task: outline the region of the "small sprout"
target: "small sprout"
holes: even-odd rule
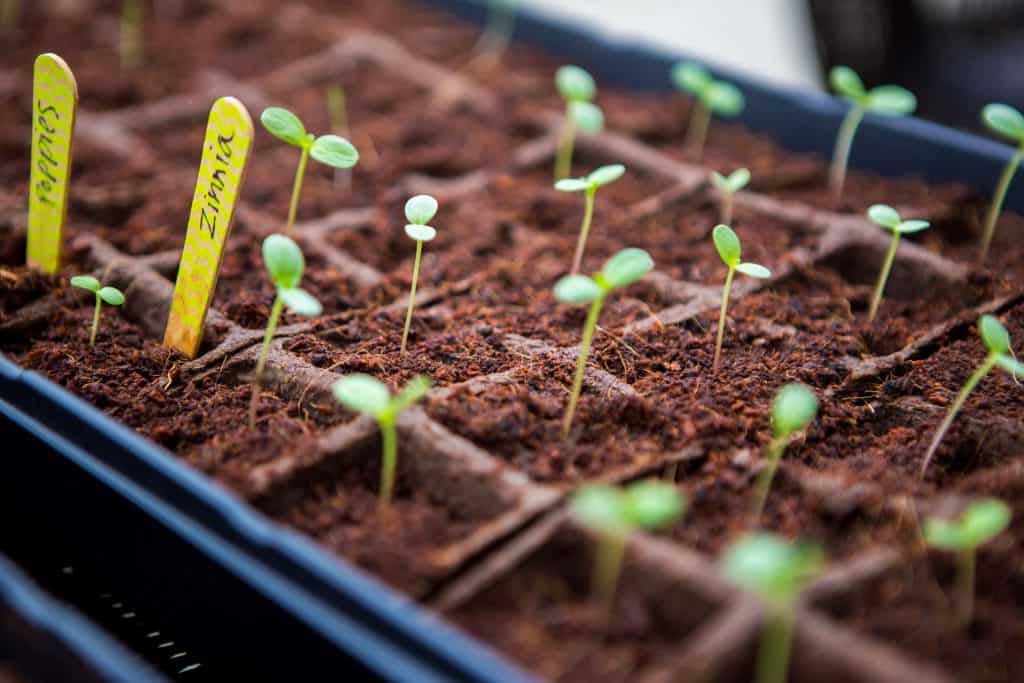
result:
[[[695,101],[688,125],[686,147],[692,157],[699,162],[703,157],[703,151],[712,115],[731,117],[739,115],[745,107],[745,99],[741,91],[734,85],[725,81],[715,80],[705,68],[692,62],[676,63],[671,72],[671,78],[677,88],[692,95]]]
[[[817,413],[818,401],[813,391],[802,383],[791,383],[784,386],[775,396],[772,407],[773,437],[768,446],[766,467],[761,471],[756,484],[754,507],[754,520],[758,519],[762,512],[774,477],[786,447],[794,435],[805,428],[814,418]]]
[[[341,379],[334,384],[332,389],[336,399],[350,410],[368,415],[376,420],[381,430],[382,446],[382,463],[379,501],[381,508],[386,508],[392,499],[397,459],[397,421],[402,412],[425,396],[431,386],[431,380],[424,376],[415,376],[398,395],[392,397],[386,385],[372,377],[362,374],[354,374]]]
[[[921,468],[920,476],[923,477],[941,441],[961,408],[972,391],[989,372],[997,365],[1014,377],[1024,376],[1024,365],[1013,358],[1009,334],[1003,325],[993,315],[982,315],[976,326],[989,355],[968,379],[962,388],[949,412],[941,424],[930,445]]]
[[[489,0],[487,17],[484,30],[473,51],[477,56],[474,60],[486,61],[488,65],[498,63],[510,44],[515,24],[516,16],[520,0]]]
[[[1013,177],[1024,156],[1024,114],[1009,105],[994,103],[985,106],[982,112],[982,120],[993,131],[1017,143],[1017,150],[1004,168],[987,212],[980,252],[980,260],[984,261],[994,234],[996,225],[1004,200]]]
[[[580,269],[584,250],[592,219],[596,193],[599,188],[620,178],[625,173],[625,167],[620,164],[601,166],[584,178],[565,178],[555,183],[555,189],[564,192],[585,192],[586,203],[584,216],[570,274],[577,274]]]
[[[892,232],[892,241],[876,285],[869,309],[868,320],[873,321],[876,315],[892,265],[895,259],[901,235],[919,232],[930,227],[929,222],[921,220],[902,220],[896,210],[889,206],[877,203],[869,208],[867,214],[871,221],[885,229]]]
[[[125,301],[124,294],[119,290],[111,286],[104,286],[94,277],[86,275],[81,275],[70,278],[70,285],[95,293],[95,306],[90,338],[90,346],[95,346],[95,342],[103,303],[115,306],[123,305]]]
[[[584,325],[572,390],[562,426],[563,441],[568,439],[576,406],[581,392],[584,373],[599,315],[605,299],[612,291],[626,287],[635,282],[653,269],[653,261],[647,252],[636,248],[625,248],[607,260],[601,272],[595,274],[593,278],[578,274],[563,276],[554,287],[554,296],[563,303],[578,304],[591,303]]]
[[[965,627],[972,620],[975,588],[976,549],[1002,532],[1008,527],[1011,515],[1009,506],[999,499],[982,499],[968,506],[958,521],[935,518],[927,518],[924,529],[924,536],[927,543],[933,547],[957,553],[957,569],[956,592],[957,598],[956,615],[958,624]]]
[[[716,249],[722,260],[727,265],[728,270],[723,290],[722,301],[717,333],[716,345],[713,363],[713,372],[717,373],[719,368],[729,294],[733,277],[736,271],[755,278],[764,279],[771,277],[770,270],[758,264],[741,262],[741,246],[738,236],[728,225],[720,224],[714,228],[712,235]]]
[[[596,85],[591,75],[582,68],[570,65],[559,68],[556,74],[556,84],[559,92],[567,104],[565,119],[555,163],[555,181],[568,177],[571,167],[576,130],[586,133],[597,133],[604,127],[604,116],[600,108],[592,102],[596,93]]]
[[[749,536],[732,545],[722,559],[722,569],[725,576],[758,595],[766,612],[756,659],[755,683],[785,683],[789,666],[797,599],[804,584],[820,571],[824,561],[823,551],[814,544],[790,544],[776,535],[763,533]]]
[[[842,122],[837,137],[830,169],[829,180],[834,203],[838,205],[841,199],[850,153],[855,132],[867,111],[885,115],[897,116],[913,114],[917,105],[916,97],[909,91],[896,85],[882,85],[867,91],[858,73],[846,66],[836,66],[831,70],[829,80],[834,91],[851,102],[852,106]]]
[[[120,21],[120,34],[119,53],[122,72],[141,67],[143,60],[144,41],[143,36],[143,6],[141,0],[123,0]]]
[[[670,526],[682,517],[687,503],[686,499],[672,484],[649,480],[634,483],[625,487],[598,484],[582,487],[574,493],[570,502],[570,510],[579,521],[599,534],[600,539],[591,580],[591,595],[605,606],[610,606],[613,600],[621,571],[623,558],[628,538],[636,529],[658,529]]]
[[[271,342],[284,307],[299,315],[310,317],[319,315],[322,311],[322,306],[313,296],[299,287],[303,275],[305,264],[303,255],[299,247],[291,238],[278,234],[267,236],[262,245],[262,254],[266,268],[276,289],[276,295],[272,306],[255,372],[249,419],[250,428],[255,429],[257,405],[264,368],[269,354]]]
[[[436,236],[436,230],[427,223],[434,217],[438,209],[438,202],[434,197],[427,195],[417,195],[408,200],[405,206],[405,212],[408,223],[405,227],[406,234],[412,239],[416,241],[416,252],[407,313],[402,339],[400,354],[404,356],[414,308],[414,303],[419,271],[423,242],[433,240]]]
[[[750,182],[751,174],[747,168],[741,168],[734,171],[729,176],[724,176],[716,171],[711,172],[711,178],[712,182],[721,195],[720,206],[720,224],[732,224],[733,204],[733,196],[745,187]]]
[[[261,116],[261,123],[272,135],[289,144],[301,148],[301,154],[294,181],[286,227],[286,235],[290,237],[294,223],[306,166],[309,157],[336,169],[351,169],[358,163],[359,154],[355,147],[346,139],[332,134],[317,136],[306,132],[304,125],[296,115],[286,109],[278,107],[271,107],[264,110]]]
[[[345,89],[339,83],[332,83],[327,86],[326,93],[326,103],[331,130],[335,134],[347,139],[351,139],[347,110]],[[351,188],[352,173],[350,169],[334,168],[334,183],[336,189],[346,192]]]

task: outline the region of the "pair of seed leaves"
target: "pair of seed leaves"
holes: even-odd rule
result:
[[[1010,373],[1015,377],[1024,376],[1024,364],[1011,357],[1012,352],[1010,336],[1006,329],[995,316],[986,314],[980,317],[977,325],[979,334],[988,351],[996,356],[996,362],[1001,368]]]
[[[751,174],[748,168],[740,168],[725,176],[716,171],[712,171],[710,175],[712,182],[719,191],[725,194],[734,194],[744,188],[751,181]]]
[[[602,110],[592,102],[596,94],[596,84],[593,78],[586,70],[574,65],[567,65],[558,69],[556,73],[556,86],[561,96],[567,101],[569,113],[578,129],[586,133],[597,133],[604,127],[604,116]]]
[[[741,245],[738,237],[732,229],[721,223],[714,228],[712,235],[716,249],[722,260],[729,267],[749,276],[761,279],[765,279],[771,276],[770,270],[762,265],[741,261]]]
[[[276,137],[287,143],[309,151],[309,155],[316,160],[329,166],[342,169],[352,168],[358,163],[359,155],[355,147],[347,140],[339,136],[330,134],[318,136],[306,132],[304,125],[296,115],[286,109],[278,107],[271,107],[264,110],[261,116],[261,122],[268,131]]]
[[[125,295],[118,289],[111,286],[102,286],[99,280],[92,276],[84,275],[75,276],[70,279],[70,284],[78,288],[84,289],[92,292],[104,302],[110,305],[119,306],[125,303]]]
[[[714,79],[704,67],[691,62],[682,62],[675,65],[671,71],[671,79],[676,87],[691,94],[708,110],[716,114],[724,116],[736,116],[743,111],[745,104],[745,99],[741,91],[734,85],[728,82]]]
[[[867,90],[859,76],[853,69],[845,66],[836,66],[830,72],[829,80],[834,90],[865,110],[888,115],[905,115],[913,113],[917,105],[916,97],[909,90],[895,85],[883,85]]]
[[[579,274],[565,276],[557,282],[554,288],[554,295],[560,302],[578,304],[592,302],[607,295],[611,291],[625,287],[635,282],[653,269],[653,261],[646,251],[636,248],[625,248],[607,260],[601,271],[590,277]]]
[[[687,501],[674,485],[656,480],[645,480],[623,487],[608,485],[589,485],[581,488],[571,498],[570,509],[579,520],[591,528],[606,532],[627,533],[639,528],[650,529],[664,528],[678,520],[685,511]]]
[[[593,191],[618,179],[625,173],[625,166],[620,164],[601,166],[582,178],[566,178],[555,182],[555,189],[564,192]]]
[[[1009,105],[997,103],[985,105],[982,111],[982,118],[985,124],[992,130],[1003,135],[1008,138],[1024,145],[1024,114]]]
[[[977,501],[968,506],[957,521],[938,518],[929,518],[924,525],[924,536],[929,545],[946,550],[955,551],[972,550],[985,543],[1006,529],[1010,522],[1011,512],[1009,506],[1001,500],[989,498]]]
[[[399,394],[392,396],[387,386],[373,377],[363,374],[352,374],[341,379],[333,385],[332,390],[337,400],[352,411],[369,415],[380,423],[393,424],[404,410],[424,397],[433,384],[428,377],[419,375],[411,379]]]
[[[758,594],[763,599],[779,606],[790,605],[798,594],[801,586],[821,569],[824,563],[824,554],[819,546],[809,543],[790,543],[773,534],[759,533],[747,537],[733,545],[727,550],[721,562],[723,571],[727,577]]]
[[[784,386],[776,395],[773,402],[772,413],[773,432],[776,438],[787,437],[806,427],[814,418],[818,409],[818,401],[813,391],[807,386],[801,383],[791,383]]]
[[[313,296],[299,287],[305,267],[304,257],[301,250],[293,240],[283,235],[275,234],[267,237],[263,242],[262,251],[265,266],[275,285],[277,294],[288,309],[302,316],[318,316],[322,311],[322,306]]]
[[[438,201],[430,195],[417,195],[407,201],[405,207],[405,213],[408,223],[405,227],[406,234],[415,241],[432,241],[436,236],[436,229],[428,224],[436,214],[438,209]]]
[[[876,204],[869,208],[867,214],[871,221],[884,228],[894,233],[907,234],[919,232],[930,227],[930,222],[922,220],[902,220],[898,212],[890,206],[882,204]]]

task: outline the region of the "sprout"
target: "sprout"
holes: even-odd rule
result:
[[[572,265],[571,274],[577,274],[580,268],[584,249],[592,218],[596,193],[600,187],[611,183],[620,178],[625,172],[625,167],[620,164],[601,166],[584,178],[563,179],[555,182],[555,189],[564,192],[575,192],[584,191],[586,200],[585,211],[580,233]]]
[[[379,502],[382,508],[387,507],[392,499],[397,459],[397,421],[402,412],[425,396],[431,385],[430,379],[424,376],[415,376],[397,396],[392,397],[386,385],[372,377],[362,374],[354,374],[341,379],[334,384],[332,389],[336,399],[349,409],[373,417],[380,427],[382,442],[382,463]]]
[[[759,683],[784,683],[787,679],[788,666],[791,649],[797,599],[804,583],[819,571],[823,563],[823,553],[819,547],[812,544],[791,544],[772,534],[754,534],[736,543],[727,550],[722,560],[722,570],[727,577],[757,594],[766,612],[757,654],[755,681]]]
[[[892,240],[884,263],[869,307],[868,320],[873,321],[876,315],[883,293],[890,270],[896,255],[901,235],[919,232],[926,229],[930,226],[929,222],[921,220],[909,220],[903,221],[896,210],[889,206],[877,203],[869,208],[867,214],[872,222],[892,232]]]
[[[982,315],[977,324],[979,334],[989,354],[963,386],[950,411],[942,422],[929,447],[920,471],[920,476],[923,477],[942,439],[971,392],[986,375],[997,365],[1015,377],[1024,374],[1024,365],[1011,357],[1012,351],[1009,334],[993,315]]]
[[[269,354],[270,346],[281,314],[284,307],[299,315],[312,317],[322,313],[322,306],[313,296],[299,287],[305,265],[304,258],[300,248],[291,238],[278,234],[267,236],[262,245],[262,253],[266,268],[276,289],[276,294],[269,317],[255,372],[249,420],[251,430],[255,427],[257,404],[264,367]]]
[[[496,65],[499,61],[510,43],[515,24],[516,16],[520,0],[488,0],[488,12],[484,30],[473,51],[477,56],[474,61],[478,59]]]
[[[836,66],[830,72],[830,82],[834,91],[849,100],[853,105],[841,123],[835,145],[829,178],[834,203],[838,204],[841,199],[853,137],[866,111],[895,116],[912,114],[916,108],[917,102],[913,93],[901,87],[893,85],[882,85],[867,91],[857,73],[847,66]]]
[[[555,169],[555,181],[565,178],[570,174],[576,130],[586,133],[595,133],[600,131],[604,124],[603,111],[592,101],[596,93],[596,85],[591,75],[582,68],[570,65],[559,68],[556,74],[556,83],[559,93],[567,102],[566,114],[556,158]]]
[[[121,68],[124,71],[140,67],[143,61],[143,6],[141,0],[123,0],[120,21],[120,37],[119,48]]]
[[[326,103],[331,130],[336,134],[346,139],[351,138],[347,113],[346,96],[344,88],[339,83],[330,83],[326,90]],[[351,169],[334,168],[334,180],[335,188],[347,192],[351,186]]]
[[[716,249],[724,263],[728,266],[728,270],[723,290],[722,301],[717,333],[716,345],[713,363],[713,373],[718,371],[723,340],[727,307],[732,280],[736,271],[749,276],[762,279],[769,278],[771,274],[770,270],[758,264],[741,262],[741,245],[738,237],[734,231],[726,225],[720,224],[714,228],[712,235]]]
[[[957,601],[956,614],[958,623],[963,626],[969,624],[972,618],[975,588],[976,549],[1005,530],[1009,524],[1011,513],[1008,504],[996,499],[985,499],[973,503],[967,507],[957,522],[938,518],[927,518],[924,529],[924,536],[927,543],[933,547],[957,553],[957,574],[956,587]]]
[[[727,224],[732,224],[733,202],[734,195],[748,184],[751,178],[751,172],[745,168],[741,168],[734,171],[726,177],[715,171],[711,171],[711,180],[721,195],[720,206],[720,223]]]
[[[671,75],[672,81],[677,88],[692,95],[695,101],[688,125],[686,147],[692,157],[699,162],[703,156],[703,151],[712,114],[729,117],[737,116],[744,110],[745,99],[741,91],[734,85],[725,81],[715,80],[706,69],[694,63],[681,61],[672,68]]]
[[[94,277],[86,275],[81,275],[70,278],[70,285],[95,293],[95,307],[90,338],[90,346],[94,346],[98,328],[102,306],[103,302],[115,306],[124,305],[125,299],[124,294],[119,290],[111,286],[104,286]]]
[[[1016,151],[1004,168],[987,213],[983,234],[980,253],[980,260],[984,261],[988,251],[1008,188],[1014,175],[1024,156],[1024,116],[1017,110],[1005,104],[987,104],[982,111],[982,119],[990,129],[1014,141],[1018,146]]]
[[[818,408],[818,401],[813,391],[802,383],[791,383],[784,386],[775,396],[772,407],[773,436],[767,451],[767,463],[757,479],[754,502],[754,520],[758,519],[762,512],[776,472],[785,450],[793,435],[802,430],[814,419]]]
[[[301,154],[294,181],[286,227],[286,235],[291,236],[307,161],[310,156],[321,163],[339,169],[349,169],[355,166],[360,158],[355,147],[346,139],[332,134],[317,136],[307,132],[300,119],[290,111],[277,107],[271,107],[264,110],[261,116],[261,123],[271,134],[285,142],[301,149]]]
[[[415,296],[420,264],[423,242],[433,240],[436,236],[436,230],[427,224],[435,215],[438,209],[438,202],[434,197],[427,195],[417,195],[408,200],[405,206],[406,217],[409,222],[405,227],[406,234],[416,242],[416,252],[407,313],[402,339],[400,355],[404,355],[413,313]]]
[[[628,536],[638,529],[655,529],[668,527],[680,519],[686,509],[686,499],[672,484],[651,480],[638,482],[622,488],[601,484],[582,487],[574,493],[569,505],[571,512],[585,525],[598,533],[600,539],[591,580],[591,592],[594,598],[609,607],[612,602],[620,574]]]
[[[625,248],[607,260],[601,272],[595,274],[593,278],[578,274],[564,276],[554,286],[554,295],[560,302],[575,304],[591,303],[584,325],[572,390],[562,426],[562,437],[564,441],[568,438],[575,410],[581,390],[585,368],[598,318],[606,296],[614,290],[623,288],[637,281],[653,268],[653,261],[647,252],[636,248]]]

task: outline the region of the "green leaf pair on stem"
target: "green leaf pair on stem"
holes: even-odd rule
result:
[[[703,152],[712,115],[731,117],[739,115],[745,107],[745,99],[741,91],[734,85],[728,82],[714,79],[704,67],[691,62],[676,63],[671,72],[671,79],[677,88],[690,94],[695,100],[687,131],[686,149],[692,158],[699,161],[703,158]]]
[[[875,288],[869,308],[868,320],[873,322],[882,298],[888,276],[896,256],[901,236],[922,231],[930,227],[929,222],[921,220],[902,220],[898,212],[890,206],[879,204],[869,207],[867,214],[871,221],[892,233],[892,239]]]
[[[720,194],[720,224],[732,225],[733,201],[734,195],[748,185],[751,179],[751,172],[746,168],[740,168],[725,176],[713,170],[710,175],[711,181]]]
[[[431,387],[431,380],[424,376],[415,376],[398,395],[392,397],[387,386],[374,378],[363,374],[355,374],[343,378],[333,385],[332,390],[337,400],[350,410],[368,415],[376,420],[381,430],[382,448],[382,461],[379,503],[381,508],[386,508],[392,500],[397,462],[397,422],[402,412],[423,398]]]
[[[87,290],[95,294],[95,305],[90,338],[90,346],[95,346],[95,342],[103,303],[115,306],[123,305],[125,301],[124,294],[119,290],[111,286],[104,286],[94,277],[86,275],[81,275],[70,278],[70,284],[78,288]]]
[[[1017,149],[1004,168],[987,212],[980,250],[980,261],[985,261],[1004,200],[1013,177],[1024,156],[1024,114],[1006,104],[993,103],[985,106],[982,112],[982,118],[987,127],[996,132],[1017,143]]]
[[[601,187],[617,180],[625,173],[625,167],[619,163],[600,167],[583,178],[566,178],[555,182],[555,189],[564,192],[585,192],[585,211],[570,273],[577,274],[581,266],[583,254],[591,224],[597,190]]]
[[[580,67],[569,65],[559,68],[556,74],[556,86],[561,96],[566,102],[566,113],[556,157],[554,175],[556,181],[567,178],[571,169],[574,145],[577,131],[585,133],[597,133],[604,127],[604,118],[602,110],[592,102],[596,94],[596,85],[591,75]]]
[[[634,283],[653,269],[653,261],[647,252],[636,248],[628,248],[619,252],[606,261],[602,270],[591,278],[581,274],[563,276],[554,286],[554,295],[560,302],[574,304],[590,304],[590,308],[584,325],[572,390],[562,426],[562,441],[568,440],[574,414],[580,395],[586,365],[601,309],[606,298],[610,293]]]
[[[758,520],[763,511],[773,480],[784,452],[792,437],[805,428],[816,416],[818,408],[818,401],[813,391],[802,383],[791,383],[782,387],[775,396],[772,407],[772,418],[773,436],[767,449],[766,464],[759,475],[755,489],[753,511],[753,520]]]
[[[724,335],[727,308],[733,276],[737,271],[743,274],[760,279],[765,279],[771,276],[770,270],[763,266],[753,263],[741,262],[741,245],[738,237],[734,231],[726,225],[722,224],[715,227],[712,234],[713,240],[717,251],[722,260],[727,265],[728,270],[723,289],[721,309],[716,337],[716,344],[713,363],[713,372],[717,373],[720,363],[720,358]]]
[[[403,332],[400,355],[405,355],[408,334],[411,325],[423,243],[432,240],[436,237],[436,229],[427,224],[436,214],[438,207],[438,202],[434,197],[427,195],[417,195],[408,200],[405,206],[405,212],[408,223],[405,227],[406,235],[416,241],[416,251],[407,314]]]

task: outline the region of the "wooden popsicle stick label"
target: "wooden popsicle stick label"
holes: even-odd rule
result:
[[[26,263],[47,273],[56,273],[60,266],[63,241],[62,237],[66,214],[73,134],[78,95],[76,81],[68,65],[57,55],[49,53],[38,56],[34,65],[31,163]]]
[[[208,120],[198,178],[163,345],[177,349],[192,359],[198,352],[208,309],[214,294],[224,247],[229,235],[236,204],[241,189],[253,139],[253,125],[246,107],[234,97],[223,97],[214,103]]]

